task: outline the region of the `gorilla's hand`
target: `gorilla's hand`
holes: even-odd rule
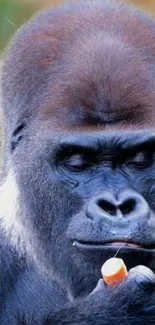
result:
[[[80,302],[73,306],[65,309],[44,323],[47,325],[51,325],[62,324],[66,325],[70,324],[75,325],[79,324],[82,325],[111,325],[115,323],[122,325],[138,325],[155,324],[155,274],[149,269],[143,266],[139,266],[130,270],[128,277],[124,282],[114,287],[107,287],[104,283],[102,279],[98,282],[97,286],[89,296],[84,301]]]
[[[155,320],[155,274],[148,268],[144,266],[137,266],[129,271],[129,274],[125,281],[115,287],[107,288],[107,294],[106,296],[108,309],[104,310],[108,318],[108,322],[103,323],[99,321],[97,324],[110,324],[110,321],[117,320],[118,324],[132,325],[137,325],[154,324]],[[102,295],[103,290],[105,290],[105,286],[102,280],[99,280],[98,284],[94,291],[93,291],[92,295],[98,294]],[[106,304],[104,301],[104,309]]]

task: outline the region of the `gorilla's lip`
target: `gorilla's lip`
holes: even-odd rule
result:
[[[93,242],[88,241],[74,240],[72,245],[80,249],[89,249],[94,250],[115,249],[120,249],[125,250],[123,249],[140,250],[144,250],[146,251],[155,250],[155,246],[147,246],[143,244],[136,243],[131,241],[126,241],[118,240],[106,242],[99,242],[91,241]]]
[[[131,242],[123,241],[114,241],[112,242],[108,242],[103,245],[107,246],[111,246],[109,245],[116,246],[120,246],[121,247],[128,246],[137,248],[138,246],[138,248],[141,247],[139,244]]]

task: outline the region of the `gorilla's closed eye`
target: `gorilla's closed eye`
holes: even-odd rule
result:
[[[71,170],[76,172],[81,171],[87,170],[91,165],[91,163],[86,159],[87,158],[83,156],[85,155],[75,154],[65,159],[64,164],[65,167]]]
[[[130,157],[129,156],[126,160],[125,158],[125,164],[131,166],[131,167],[140,168],[138,169],[142,168],[142,169],[150,167],[153,164],[154,160],[154,153],[150,152],[138,152],[136,153]]]

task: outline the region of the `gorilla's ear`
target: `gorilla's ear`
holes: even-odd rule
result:
[[[26,122],[24,121],[25,122],[21,122],[16,128],[13,132],[12,135],[11,139],[10,148],[11,152],[13,152],[18,145],[21,140],[22,140],[23,136],[24,129],[26,128]]]

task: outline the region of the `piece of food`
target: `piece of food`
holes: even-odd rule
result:
[[[116,258],[115,257],[107,260],[103,265],[101,269],[101,272],[104,280],[107,285],[113,285],[122,281],[128,274],[126,267],[122,259]]]

